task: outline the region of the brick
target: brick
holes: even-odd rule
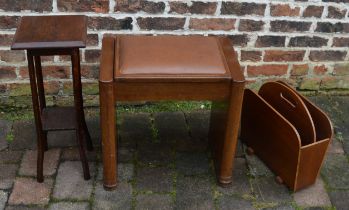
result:
[[[92,209],[131,209],[132,203],[132,187],[130,183],[120,182],[119,182],[116,190],[112,191],[106,191],[103,187],[102,183],[101,182],[97,182],[96,188],[94,194],[94,200]]]
[[[326,74],[326,73],[328,70],[326,66],[324,65],[317,65],[319,66],[314,66],[313,73],[316,75],[322,75]]]
[[[173,181],[174,171],[171,169],[165,168],[163,167],[159,168],[155,168],[141,167],[143,168],[138,168],[137,172],[136,183],[137,183],[136,187],[138,191],[157,192],[159,193],[170,192],[173,190]]]
[[[165,6],[164,2],[153,2],[145,0],[116,0],[116,4],[115,11],[123,12],[128,13],[134,13],[142,11],[147,13],[154,14],[163,13],[165,8]]]
[[[87,36],[86,45],[89,46],[98,46],[99,42],[99,39],[98,34],[88,34]]]
[[[283,47],[285,46],[285,42],[286,38],[285,36],[259,36],[256,41],[255,46],[258,47]]]
[[[176,30],[183,29],[185,21],[185,18],[181,18],[169,17],[168,18],[158,17],[153,18],[151,17],[146,17],[142,18],[137,18],[137,22],[140,28],[140,29],[147,30]]]
[[[274,5],[275,4],[271,5],[271,9],[270,10],[271,16],[299,16],[300,12],[300,7],[297,7],[291,8],[290,5],[286,4],[280,4]]]
[[[320,89],[324,90],[339,89],[349,89],[349,77],[341,76],[343,77],[330,77],[324,78],[322,79]]]
[[[110,17],[88,17],[88,28],[92,30],[128,30],[132,29],[132,18],[126,17],[128,18],[117,19]]]
[[[250,77],[263,76],[261,75],[268,76],[279,76],[284,75],[287,73],[288,65],[262,65],[260,66],[247,66],[247,73]]]
[[[309,55],[309,59],[312,61],[342,61],[344,60],[347,53],[346,51],[331,51],[327,50],[329,51],[311,51]]]
[[[97,0],[93,1],[87,0],[78,0],[80,1],[72,0],[57,0],[57,2],[58,10],[62,12],[90,12],[101,13],[105,13],[109,12],[109,0]]]
[[[12,96],[30,96],[31,94],[30,84],[26,83],[12,83],[8,85],[8,87],[10,91],[9,95]]]
[[[82,65],[81,68],[81,75],[83,78],[94,79],[98,79],[99,75],[99,65]]]
[[[293,65],[291,71],[291,76],[303,76],[308,74],[309,67],[308,64],[303,64],[299,65]]]
[[[315,183],[315,184],[309,187],[294,193],[294,199],[297,205],[302,207],[321,206],[331,206],[331,203],[328,195],[325,188],[325,185],[321,178],[318,178]]]
[[[344,18],[347,10],[345,9],[338,8],[333,6],[329,6],[328,9],[328,15],[327,17],[329,18],[340,19]]]
[[[311,5],[307,7],[306,8],[303,13],[303,17],[315,17],[320,18],[322,15],[324,8],[323,6],[319,6]]]
[[[272,50],[267,50],[266,52],[265,50],[264,61],[268,62],[275,61],[302,61],[304,57],[305,51],[290,51]]]
[[[10,47],[9,46],[11,45],[14,35],[10,34],[0,34],[0,46]]]
[[[95,168],[94,164],[90,162],[89,164],[91,179],[87,181],[83,178],[82,166],[80,161],[68,161],[61,163],[59,167],[55,185],[53,191],[53,198],[58,199],[69,199],[88,200],[92,192],[93,186]]]
[[[15,30],[17,27],[19,23],[20,19],[20,17],[18,16],[0,16],[0,29],[9,30]],[[8,1],[11,2],[13,1]],[[13,4],[12,2],[11,4]]]
[[[302,90],[319,90],[320,85],[321,81],[321,79],[319,78],[303,78],[300,83],[299,85],[299,89]]]
[[[249,35],[243,34],[241,35],[232,35],[228,36],[229,38],[232,42],[234,46],[238,46],[245,47],[249,41],[250,40],[248,36]]]
[[[44,80],[45,79],[63,79],[70,78],[71,67],[69,66],[44,66],[42,70]],[[29,77],[28,67],[24,66],[26,67],[21,67],[19,71],[19,75],[23,78],[28,79]]]
[[[15,79],[17,76],[15,70],[16,70],[15,67],[4,66],[0,66],[0,80],[13,79]]]
[[[280,20],[270,21],[271,31],[276,32],[302,32],[309,31],[311,24],[311,22],[304,22],[292,21]]]
[[[341,37],[337,37],[333,38],[333,45],[331,46],[336,47],[349,47],[349,38]]]
[[[347,75],[349,75],[349,64],[347,63],[345,64],[335,64],[333,73],[338,76]]]
[[[166,210],[175,209],[174,207],[174,203],[172,197],[169,195],[152,194],[148,195],[147,194],[145,195],[139,194],[141,195],[137,195],[136,200],[136,210],[152,209],[153,210]]]
[[[100,61],[100,55],[101,51],[99,50],[86,50],[85,53],[85,58],[86,62],[92,63],[96,63]]]
[[[328,39],[320,37],[315,36],[311,37],[305,36],[301,36],[297,37],[291,37],[289,44],[289,47],[318,47],[327,46],[328,40]]]
[[[241,61],[251,61],[255,62],[257,61],[261,61],[262,53],[262,51],[250,51],[242,50],[241,53]]]
[[[264,24],[264,22],[262,21],[258,21],[245,19],[241,19],[243,20],[240,20],[239,27],[239,31],[259,31],[263,30]]]
[[[37,172],[36,170],[37,166],[37,151],[29,150],[25,152],[20,168],[19,173],[19,175],[28,176],[36,176]],[[60,150],[58,149],[53,149],[45,152],[44,161],[43,172],[44,176],[50,176],[56,173],[56,168],[57,170],[60,154]]]
[[[318,22],[315,30],[316,32],[331,33],[348,33],[349,31],[349,24],[347,23],[336,23],[322,22]]]
[[[90,209],[89,207],[89,203],[87,202],[57,202],[59,203],[54,203],[50,205],[49,210],[59,210],[63,209],[78,210],[86,210]]]
[[[16,164],[0,164],[0,189],[4,190],[12,188],[12,186],[14,182],[16,175],[16,173],[18,169],[18,165]]]
[[[0,0],[1,9],[5,11],[12,11],[17,12],[25,10],[36,11],[34,12],[52,11],[52,0],[39,1],[35,0],[18,0],[14,3],[10,0]]]
[[[185,14],[189,14],[187,13],[194,14],[204,14],[211,15],[215,14],[217,6],[217,3],[215,2],[204,2],[194,1],[190,4],[183,2],[177,1],[171,2],[173,1],[169,2],[170,8],[170,13]]]
[[[205,18],[201,19],[197,18],[191,18],[189,27],[190,29],[199,30],[224,30],[226,31],[231,30],[235,28],[234,26],[236,21],[235,19],[215,18]]]
[[[266,5],[266,4],[247,3],[233,2],[222,2],[221,14],[225,15],[229,15],[231,14],[240,16],[249,15],[254,15],[263,16],[265,11]]]
[[[0,50],[0,61],[7,62],[7,63],[11,63],[24,62],[25,60],[25,56],[24,51],[16,51],[4,50]]]
[[[35,179],[29,178],[17,178],[14,185],[13,189],[8,202],[11,205],[44,205],[48,204],[50,197],[51,190],[53,182],[53,180],[46,178],[43,183],[38,183]]]

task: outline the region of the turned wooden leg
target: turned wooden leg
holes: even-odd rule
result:
[[[117,145],[116,138],[116,133],[115,104],[113,86],[113,82],[99,82],[100,94],[100,122],[102,134],[102,142],[103,164],[103,176],[104,188],[107,190],[111,190],[115,188],[117,184],[117,162],[116,143]]]
[[[80,62],[79,49],[74,49],[72,53],[72,57],[73,77],[74,101],[74,102],[76,113],[76,133],[79,149],[80,156],[82,164],[83,169],[84,177],[85,180],[89,180],[90,176],[88,164],[86,156],[84,149],[84,139],[83,120],[84,118],[82,112],[83,114],[83,112],[82,89],[80,71]]]
[[[33,109],[34,113],[35,121],[37,136],[37,180],[38,182],[42,182],[44,181],[43,174],[43,167],[44,155],[45,145],[44,141],[45,141],[44,133],[42,129],[41,113],[39,101],[37,82],[35,71],[34,62],[34,57],[33,57],[31,52],[29,51],[28,50],[27,55],[28,65],[30,81],[32,96]]]
[[[244,86],[244,82],[238,83],[234,83],[233,81],[231,89],[230,97],[227,101],[221,102],[214,102],[212,106],[211,116],[210,131],[209,135],[210,143],[215,161],[215,165],[218,182],[223,186],[229,185],[232,181],[232,171],[235,154],[238,138],[238,134],[240,123],[240,118],[242,105]]]

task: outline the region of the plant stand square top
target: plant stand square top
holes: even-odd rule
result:
[[[75,15],[73,16],[67,15],[65,16],[26,16],[22,18],[13,41],[12,50],[29,49],[36,49],[69,48],[86,48],[86,38],[87,34],[86,17],[81,15]]]

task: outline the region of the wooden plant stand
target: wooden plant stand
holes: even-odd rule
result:
[[[86,180],[90,179],[90,174],[84,148],[83,138],[87,143],[87,149],[92,151],[92,142],[86,125],[83,108],[83,102],[81,84],[79,48],[84,48],[86,44],[87,29],[85,16],[29,16],[22,18],[19,26],[16,32],[11,50],[27,50],[27,56],[30,81],[37,136],[38,147],[37,170],[37,182],[43,182],[43,169],[44,151],[47,150],[47,132],[55,130],[76,130],[76,134],[79,147],[79,151],[84,173],[84,177]],[[53,55],[67,55],[71,56],[74,94],[74,107],[46,107],[41,61],[40,56],[51,56]]]

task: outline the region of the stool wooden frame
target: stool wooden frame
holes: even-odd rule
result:
[[[159,79],[159,75],[149,75],[145,78],[139,77],[135,80],[123,75],[114,75],[114,61],[118,48],[118,37],[104,37],[103,42],[99,83],[100,91],[100,105],[102,140],[103,164],[103,179],[105,189],[109,190],[114,189],[117,185],[117,153],[116,148],[117,142],[116,117],[116,102],[127,101],[149,101],[172,100],[209,100],[213,101],[211,116],[211,122],[209,134],[209,139],[214,158],[217,177],[219,183],[225,186],[232,182],[232,173],[233,163],[237,141],[239,128],[245,80],[243,75],[234,50],[232,44],[228,38],[219,38],[219,42],[229,69],[231,77],[218,79],[203,78],[199,79],[195,77],[182,79],[180,78],[176,79],[164,77]]]

